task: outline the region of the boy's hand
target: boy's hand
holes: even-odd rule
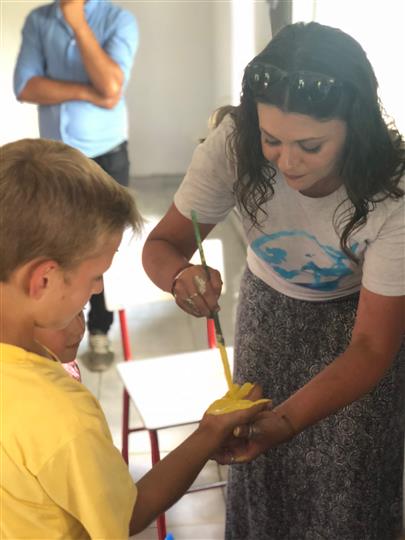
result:
[[[216,447],[214,451],[218,451],[226,446],[228,442],[236,439],[232,434],[235,429],[246,429],[255,419],[257,415],[269,407],[270,401],[257,403],[246,409],[236,410],[237,411],[221,414],[215,414],[205,413],[200,423],[199,431],[209,431]],[[262,390],[259,385],[255,385],[246,398],[252,401],[259,400],[262,396]]]
[[[221,448],[221,449],[212,456],[218,463],[223,464],[245,463],[251,461],[257,457],[262,453],[287,441],[294,437],[295,433],[290,425],[277,412],[270,410],[265,410],[258,413],[256,417],[249,424],[245,423],[238,426],[234,429],[232,435]]]
[[[267,403],[259,403],[247,409],[239,410],[233,412],[217,415],[206,413],[200,423],[198,430],[207,432],[212,439],[217,448],[220,448],[223,444],[231,435],[234,429],[238,426],[248,425],[258,414],[266,408]]]
[[[245,383],[241,385],[233,384],[231,389],[221,398],[214,401],[209,407],[206,412],[212,414],[223,414],[235,411],[250,408],[254,403],[255,405],[260,401],[265,403],[271,408],[271,400],[267,398],[265,399],[260,399],[262,393],[260,389],[256,394],[254,390],[255,386],[251,383]]]

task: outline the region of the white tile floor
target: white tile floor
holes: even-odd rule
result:
[[[205,321],[195,319],[180,311],[173,302],[161,301],[130,308],[127,312],[133,354],[135,358],[141,359],[207,348]],[[224,533],[224,508],[225,494],[221,488],[184,496],[166,515],[168,531],[173,533],[175,540],[221,540]],[[223,242],[227,290],[221,299],[221,323],[227,344],[232,345],[236,303],[239,281],[244,268],[245,246],[234,218],[230,217],[215,228],[211,237],[220,238]],[[100,401],[110,426],[116,446],[121,447],[122,383],[114,366],[102,375],[89,372],[81,363],[83,381]],[[151,219],[162,216],[172,201],[173,194],[179,182],[177,177],[135,179],[130,186],[134,188],[140,210],[144,217]],[[150,467],[149,441],[146,433],[140,432],[130,436],[130,470],[135,480],[142,476]],[[179,444],[192,431],[193,425],[161,431],[159,438],[161,450],[163,455]],[[226,469],[210,461],[195,483],[215,481],[226,477]],[[119,326],[116,318],[110,333],[117,362],[122,360],[122,355]],[[156,529],[154,525],[133,538],[145,540],[157,539]],[[131,426],[141,424],[134,408],[131,412]],[[86,348],[86,336],[80,350]]]

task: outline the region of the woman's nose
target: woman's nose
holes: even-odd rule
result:
[[[280,148],[280,152],[278,158],[277,167],[283,172],[289,172],[289,171],[293,172],[299,160],[298,160],[293,148],[288,146],[284,146]]]

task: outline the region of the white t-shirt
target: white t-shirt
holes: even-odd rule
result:
[[[339,236],[334,227],[333,218],[336,209],[341,202],[347,200],[339,210],[337,216],[343,211],[351,208],[344,186],[326,197],[316,198],[307,197],[289,187],[279,172],[274,185],[275,194],[264,207],[269,217],[261,222],[261,230],[253,226],[241,207],[239,208],[248,244],[247,263],[253,273],[270,286],[283,294],[301,300],[320,301],[346,296],[359,290],[361,284],[374,293],[389,296],[405,295],[405,197],[399,200],[387,199],[377,204],[375,209],[368,214],[365,226],[350,235],[349,243],[361,264],[354,263],[341,251]],[[184,179],[174,198],[175,205],[181,214],[190,219],[191,209],[196,211],[199,223],[214,224],[222,221],[236,204],[233,188],[236,177],[235,167],[226,148],[226,140],[233,127],[232,119],[229,115],[195,150],[192,161]],[[401,180],[401,187],[405,188],[405,179]]]

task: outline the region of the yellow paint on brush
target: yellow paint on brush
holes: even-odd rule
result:
[[[222,362],[229,391],[232,392],[233,387],[232,378],[229,362],[227,352],[225,346],[218,342],[217,345],[218,349],[219,349]]]
[[[234,411],[248,408],[258,403],[270,402],[271,400],[265,399],[261,399],[254,402],[248,399],[244,399],[250,392],[254,385],[250,383],[245,383],[242,387],[232,383],[232,378],[226,349],[220,326],[219,318],[217,313],[212,314],[214,320],[215,326],[217,345],[220,353],[228,388],[227,394],[222,398],[216,401],[208,408],[207,412],[211,414],[222,414]],[[210,280],[210,274],[207,266],[203,249],[200,231],[196,212],[192,209],[191,216],[196,242],[199,250],[201,263],[205,270],[208,282]]]
[[[235,411],[249,408],[259,403],[269,403],[272,401],[268,399],[260,399],[256,401],[252,401],[248,399],[244,399],[250,392],[254,385],[251,383],[246,383],[241,386],[232,383],[232,387],[223,398],[215,401],[208,407],[207,413],[215,415],[223,414]]]

